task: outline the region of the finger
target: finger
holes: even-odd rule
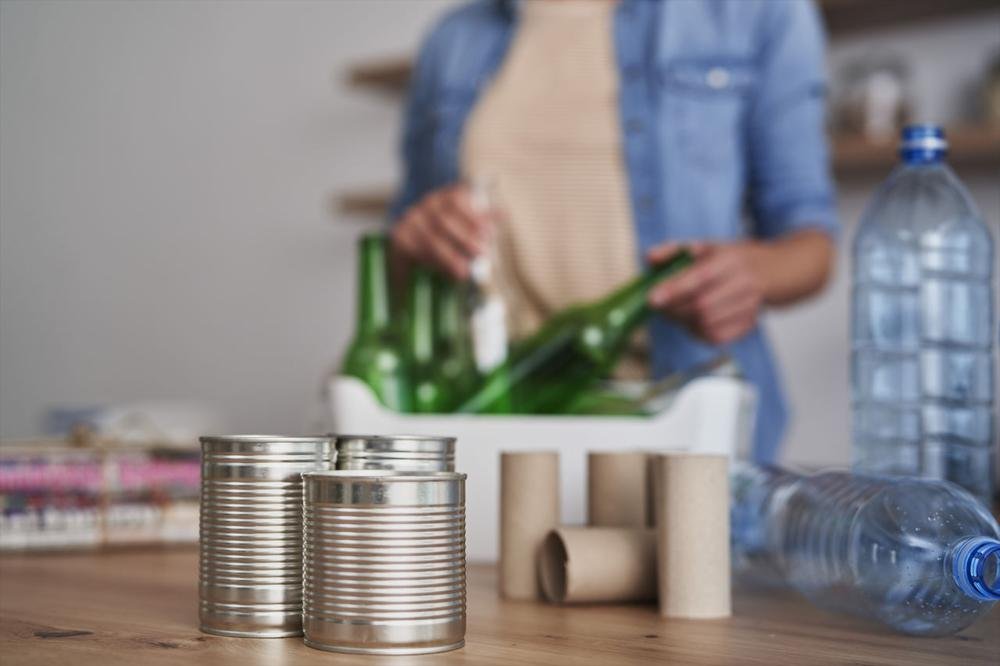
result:
[[[468,257],[457,250],[450,240],[430,231],[423,236],[424,246],[433,263],[458,280],[465,280],[468,275]]]
[[[672,306],[658,311],[670,320],[687,328],[694,332],[697,324],[697,320],[693,309],[689,306]]]
[[[432,227],[431,216],[424,212],[426,207],[417,206],[408,212],[396,235],[402,248],[418,262],[436,267],[454,275],[453,257],[447,252],[448,248],[442,249],[438,247],[441,243]]]
[[[724,325],[720,326],[716,326],[705,332],[702,336],[706,341],[716,345],[723,345],[731,343],[747,335],[753,328],[756,322],[754,318],[745,318],[743,319],[735,319]]]
[[[424,256],[423,245],[420,240],[417,227],[419,223],[419,214],[415,212],[409,212],[392,231],[392,244],[395,251],[413,261],[423,261],[427,258]]]
[[[485,248],[484,239],[475,222],[464,216],[462,212],[444,197],[432,204],[430,210],[432,226],[435,231],[446,238],[462,253],[468,256],[477,256],[483,252]]]
[[[695,297],[691,297],[683,299],[672,300],[665,305],[658,308],[658,311],[665,316],[676,321],[694,323],[696,314],[695,305]]]
[[[647,251],[646,256],[648,261],[654,264],[661,263],[678,252],[680,248],[680,242],[667,242],[654,247]]]
[[[720,333],[734,328],[741,329],[752,326],[756,323],[759,312],[759,306],[757,300],[753,298],[746,299],[728,304],[726,308],[716,311],[709,317],[696,313],[696,328],[703,333],[709,340],[717,340]]]
[[[469,223],[481,237],[486,237],[493,231],[495,211],[491,208],[483,208],[481,204],[476,202],[469,187],[465,185],[459,185],[448,191],[447,202],[448,206]]]
[[[693,266],[662,281],[651,290],[649,300],[652,306],[658,308],[664,307],[671,303],[690,299],[716,281],[726,268],[726,262],[723,255],[707,254],[699,260]]]
[[[735,277],[731,279],[719,279],[694,297],[692,306],[698,316],[707,323],[713,323],[718,320],[724,318],[726,313],[732,310],[741,308],[747,305],[754,307],[759,306],[760,301],[754,286],[741,277]]]
[[[647,259],[650,263],[655,264],[663,263],[681,251],[686,250],[696,258],[704,255],[707,251],[709,247],[707,243],[695,241],[669,241],[650,249],[647,253]]]

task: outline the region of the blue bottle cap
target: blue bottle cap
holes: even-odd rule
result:
[[[960,542],[953,547],[952,575],[954,580],[960,589],[971,597],[985,601],[993,601],[1000,600],[1000,541],[987,537],[971,537]]]
[[[905,127],[902,131],[900,147],[900,155],[907,164],[913,164],[936,163],[942,161],[947,152],[948,145],[943,128],[939,125],[929,124],[913,124]]]

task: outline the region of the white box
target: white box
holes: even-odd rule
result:
[[[499,454],[504,451],[539,450],[560,452],[561,514],[563,524],[583,524],[586,518],[586,455],[588,451],[681,450],[742,456],[746,453],[753,421],[755,393],[747,383],[731,377],[706,376],[693,379],[679,389],[669,407],[652,417],[638,417],[429,414],[401,414],[382,407],[366,384],[352,377],[334,376],[329,383],[329,404],[334,432],[349,434],[415,434],[456,436],[456,470],[467,474],[467,552],[470,562],[495,562],[498,555]]]

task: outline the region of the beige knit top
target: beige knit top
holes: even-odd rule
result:
[[[597,299],[637,274],[639,267],[620,133],[617,70],[612,34],[614,2],[603,0],[531,0],[522,2],[517,31],[499,72],[478,102],[467,123],[461,149],[462,176],[470,181],[488,182],[494,207],[500,212],[496,250],[497,279],[508,310],[509,330],[516,339],[534,331],[546,318],[570,304]],[[615,374],[622,377],[645,376],[647,367],[642,339]]]

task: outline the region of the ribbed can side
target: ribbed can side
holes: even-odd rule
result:
[[[337,470],[387,470],[421,472],[455,472],[455,439],[450,437],[405,435],[391,436],[341,435],[336,437],[337,459]]]
[[[334,454],[331,438],[242,436],[203,438],[200,524],[199,613],[202,631],[229,636],[264,637],[301,635],[302,473],[330,468]]]
[[[465,640],[466,601],[464,476],[452,473],[416,474],[409,477],[394,474],[344,478],[344,474],[361,475],[364,471],[306,475],[303,557],[303,623],[307,645],[333,651],[378,654],[418,654],[444,651],[460,647]]]

